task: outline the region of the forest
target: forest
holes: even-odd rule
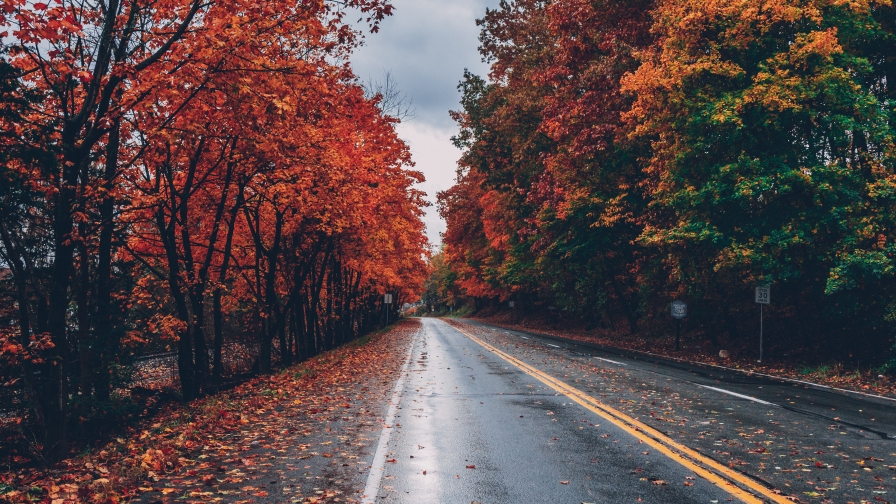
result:
[[[521,312],[544,311],[591,327],[658,338],[675,332],[669,304],[678,298],[688,304],[686,331],[716,348],[746,348],[756,354],[761,314],[753,298],[755,286],[771,286],[771,304],[764,309],[766,336],[781,359],[839,361],[896,374],[896,33],[896,11],[889,0],[505,0],[479,20],[481,53],[491,70],[486,77],[467,72],[460,84],[462,106],[452,115],[460,128],[453,141],[462,152],[455,186],[439,194],[439,209],[448,227],[423,299],[432,307],[512,308]]]
[[[213,393],[242,371],[227,365],[242,351],[248,371],[264,374],[333,348],[382,326],[386,312],[414,299],[427,273],[428,244],[421,219],[426,203],[406,144],[397,137],[394,92],[362,86],[346,59],[361,42],[364,30],[375,32],[393,7],[383,0],[312,1],[174,0],[47,1],[1,0],[0,7],[0,379],[2,445],[45,464],[65,458],[73,445],[97,434],[95,424],[116,422],[129,403],[129,374],[137,357],[170,353],[176,362],[178,397],[186,401]],[[386,292],[396,301],[383,306]]]

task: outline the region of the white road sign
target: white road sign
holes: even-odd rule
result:
[[[755,302],[762,304],[770,304],[770,288],[769,284],[764,286],[757,286],[755,289]]]
[[[384,300],[385,304],[391,304],[392,302],[392,294],[385,294],[385,296]]]
[[[687,304],[681,301],[677,300],[671,304],[671,313],[672,317],[678,319],[684,319],[687,315]]]

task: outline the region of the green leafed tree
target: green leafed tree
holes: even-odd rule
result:
[[[662,1],[655,13],[654,31],[659,42],[641,54],[642,65],[624,81],[624,89],[638,97],[629,114],[633,137],[650,139],[654,151],[645,164],[649,192],[658,213],[647,222],[639,242],[671,258],[674,282],[683,284],[692,297],[712,300],[715,310],[731,320],[733,303],[729,293],[748,292],[753,284],[772,283],[776,294],[774,303],[791,314],[786,333],[810,345],[823,342],[860,351],[846,335],[858,330],[872,355],[884,345],[892,328],[885,318],[894,308],[894,210],[894,135],[891,60],[879,48],[893,47],[890,6],[876,2],[852,1],[768,2],[760,0],[720,4],[693,0]]]

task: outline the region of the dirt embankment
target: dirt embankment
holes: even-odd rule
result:
[[[47,470],[28,468],[0,473],[0,502],[43,502],[50,504],[85,502],[159,502],[188,501],[288,502],[357,501],[363,486],[389,393],[399,373],[407,347],[420,322],[405,319],[383,333],[348,344],[277,373],[253,379],[229,391],[185,404],[172,404],[144,423],[95,451],[66,460]]]

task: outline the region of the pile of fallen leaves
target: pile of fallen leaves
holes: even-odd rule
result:
[[[315,418],[319,412],[345,409],[354,398],[339,392],[346,377],[355,375],[390,378],[391,374],[383,372],[385,367],[399,367],[404,351],[395,349],[405,346],[420,322],[413,320],[399,322],[390,330],[364,339],[365,344],[349,344],[272,375],[256,378],[228,392],[183,404],[168,405],[153,418],[93,452],[69,459],[49,469],[28,468],[0,474],[0,502],[43,502],[53,504],[80,502],[113,503],[127,500],[143,492],[152,491],[151,483],[202,464],[199,454],[208,450],[215,450],[223,436],[245,430],[263,418],[268,418],[287,404],[290,414]]]
[[[534,332],[565,339],[657,355],[670,359],[728,367],[748,372],[761,373],[779,377],[806,381],[828,386],[892,397],[896,397],[896,380],[870,369],[851,369],[839,363],[811,366],[767,357],[764,363],[759,364],[752,357],[736,355],[724,358],[714,351],[691,344],[683,346],[681,350],[675,351],[673,338],[648,337],[643,334],[630,334],[603,329],[589,331],[582,328],[570,327],[557,328],[557,324],[540,318],[514,319],[514,315],[502,312],[486,317],[475,317],[484,322],[511,329]]]

